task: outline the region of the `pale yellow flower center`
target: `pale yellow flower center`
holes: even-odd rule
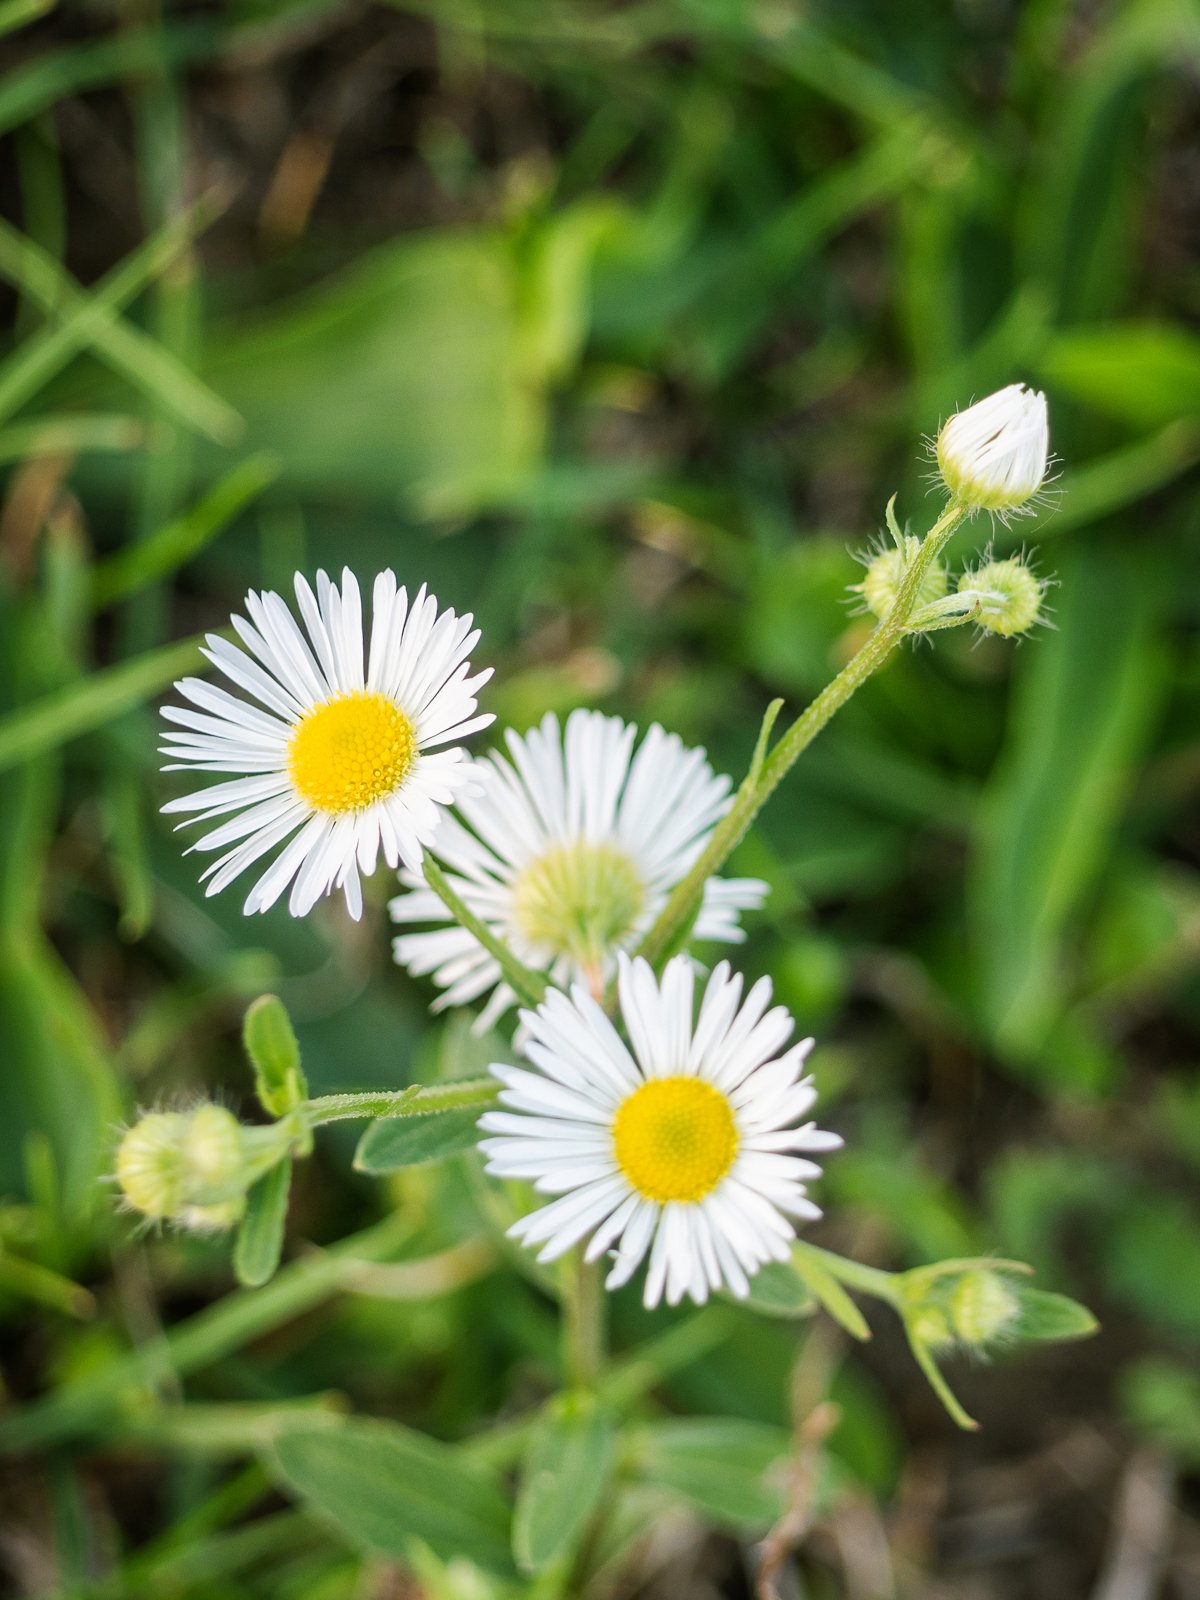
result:
[[[396,791],[411,769],[416,753],[416,734],[411,720],[387,696],[369,691],[356,691],[336,696],[308,713],[297,726],[288,744],[288,772],[299,795],[312,809],[334,815],[359,812]]]
[[[614,1154],[622,1172],[634,1189],[646,1199],[656,1202],[697,1202],[714,1190],[733,1164],[740,1142],[731,1106],[726,1096],[707,1081],[683,1075],[647,1080],[619,1106],[613,1124]]]
[[[629,936],[643,907],[646,891],[630,857],[609,845],[579,842],[554,847],[520,871],[513,888],[513,916],[519,930],[531,941],[586,964],[595,963]]]

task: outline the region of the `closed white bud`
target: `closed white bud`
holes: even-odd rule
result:
[[[1028,504],[1045,479],[1049,458],[1048,412],[1044,394],[1014,383],[950,418],[941,429],[936,444],[937,462],[944,482],[953,499],[970,510],[986,510],[1003,516]]]
[[[990,562],[978,570],[964,573],[958,583],[959,594],[971,594],[978,604],[973,618],[982,629],[1008,638],[1027,632],[1041,619],[1045,585],[1020,559],[1009,558]]]

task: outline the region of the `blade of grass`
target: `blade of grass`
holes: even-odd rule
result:
[[[0,465],[46,456],[65,455],[72,456],[86,452],[126,452],[148,447],[151,442],[151,429],[138,417],[116,414],[90,414],[82,413],[16,423],[0,431]]]
[[[105,724],[145,700],[200,663],[199,639],[178,642],[104,670],[46,695],[0,719],[0,772]]]
[[[0,5],[0,36],[7,34],[45,15],[54,8],[57,0],[7,0],[7,3]]]
[[[278,478],[279,466],[271,457],[262,454],[251,457],[237,466],[189,510],[166,524],[145,541],[122,550],[93,569],[92,603],[101,609],[135,594],[148,585],[182,567],[225,530],[243,508]]]
[[[90,1432],[121,1407],[130,1390],[186,1376],[225,1357],[245,1344],[313,1308],[340,1290],[347,1262],[380,1262],[390,1260],[410,1236],[415,1223],[399,1210],[378,1223],[323,1252],[311,1254],[286,1266],[262,1289],[237,1291],[173,1327],[166,1335],[108,1363],[31,1406],[0,1421],[0,1452],[17,1452]]]
[[[0,421],[12,415],[81,351],[90,347],[122,376],[161,403],[174,416],[220,443],[236,438],[242,423],[233,408],[146,334],[120,320],[118,313],[180,254],[216,213],[210,198],[155,233],[105,276],[94,291],[85,291],[46,251],[0,220],[0,274],[61,320],[25,341],[0,368]]]

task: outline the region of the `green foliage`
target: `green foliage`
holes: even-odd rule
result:
[[[255,1288],[269,1281],[277,1270],[282,1250],[291,1180],[291,1163],[284,1159],[273,1167],[248,1190],[245,1215],[239,1230],[234,1253],[234,1269],[238,1280],[244,1287]]]
[[[589,1396],[565,1395],[548,1409],[535,1426],[523,1462],[513,1519],[513,1550],[518,1566],[525,1573],[538,1573],[574,1554],[608,1487],[617,1435],[612,1421]]]
[[[1196,842],[1198,353],[1187,178],[1200,33],[1192,0],[1003,7],[502,0],[348,8],[334,0],[82,8],[5,0],[0,108],[9,220],[0,229],[0,269],[12,314],[0,351],[0,1307],[15,1515],[42,1585],[76,1596],[337,1600],[414,1580],[436,1600],[556,1593],[579,1563],[616,1592],[680,1583],[641,1564],[668,1509],[757,1538],[784,1509],[794,1462],[793,1384],[836,1338],[842,1415],[816,1497],[834,1528],[799,1581],[835,1592],[823,1553],[862,1534],[835,1509],[841,1475],[883,1507],[914,1461],[953,1483],[967,1524],[976,1490],[947,1423],[893,1352],[890,1310],[859,1307],[812,1253],[758,1274],[748,1304],[646,1317],[633,1287],[610,1301],[618,1436],[546,1399],[560,1371],[550,1279],[503,1238],[529,1196],[484,1189],[466,1152],[509,1042],[446,1026],[387,962],[382,871],[357,929],[330,906],[308,922],[242,917],[237,887],[209,901],[158,808],[183,782],[158,772],[153,708],[250,586],[286,589],[294,569],[385,566],[479,617],[499,725],[586,703],[676,729],[738,781],[774,696],[786,727],[865,637],[845,599],[894,493],[897,531],[920,532],[932,507],[913,445],[965,400],[1019,377],[1047,388],[1060,476],[1038,521],[959,531],[952,570],[1024,553],[1046,580],[1052,626],[1018,647],[950,635],[902,652],[804,756],[727,868],[774,884],[737,959],[819,1036],[812,1069],[847,1148],[828,1162],[811,1241],[893,1268],[950,1256],[975,1263],[937,1285],[920,1357],[963,1418],[939,1363],[985,1422],[1002,1414],[1006,1469],[1082,1425],[1107,1434],[1111,1412],[1190,1471],[1197,1459],[1197,1215],[1187,1190],[1199,1160]],[[322,1127],[314,1160],[259,1179],[237,1242],[138,1231],[111,1207],[113,1147],[136,1108],[250,1099],[236,1019],[266,989],[246,1028],[260,1105],[282,1119],[313,1091],[315,1127],[387,1108],[354,1154],[357,1129]],[[968,1391],[961,1327],[982,1329],[1001,1302],[961,1287],[995,1249],[1035,1264],[1039,1288],[1002,1273],[1018,1307]],[[1092,1584],[1102,1553],[1075,1531],[1063,1588]],[[957,1581],[910,1544],[902,1557],[918,1591]],[[1096,1306],[1111,1334],[1074,1349],[1091,1315],[1043,1282]],[[329,1396],[388,1425],[297,1411]]]
[[[381,1555],[404,1558],[413,1539],[420,1539],[445,1560],[464,1557],[501,1576],[511,1571],[508,1507],[494,1484],[458,1452],[407,1428],[380,1422],[348,1421],[336,1428],[288,1427],[275,1442],[270,1461],[284,1483],[355,1545]]]

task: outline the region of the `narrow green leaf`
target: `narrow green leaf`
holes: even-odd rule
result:
[[[152,235],[90,291],[83,290],[46,251],[0,220],[0,274],[22,289],[55,319],[17,348],[0,367],[0,418],[11,416],[82,350],[92,349],[118,373],[160,403],[173,416],[219,442],[228,442],[241,432],[241,421],[234,409],[152,338],[119,318],[120,310],[187,248],[211,214],[212,206],[203,202]]]
[[[792,1260],[799,1276],[821,1306],[855,1339],[866,1341],[871,1338],[870,1329],[859,1309],[842,1286],[823,1265],[817,1255],[800,1243],[794,1247]]]
[[[199,664],[199,648],[196,639],[177,642],[90,675],[0,718],[0,772],[107,723],[162,690],[170,682]]]
[[[909,1343],[915,1358],[931,1387],[956,1425],[965,1431],[976,1431],[979,1425],[969,1414],[955,1396],[928,1346],[913,1334],[912,1329],[908,1328]]]
[[[514,1514],[513,1551],[521,1571],[534,1574],[575,1552],[605,1491],[612,1465],[616,1435],[612,1420],[587,1396],[564,1396],[548,1408],[535,1429],[522,1469]]]
[[[0,4],[0,36],[7,34],[46,14],[54,7],[56,0],[5,0],[5,4]]]
[[[395,1424],[354,1418],[339,1427],[299,1425],[282,1432],[269,1456],[286,1485],[355,1546],[395,1560],[406,1558],[411,1538],[423,1540],[442,1560],[467,1559],[505,1578],[513,1573],[509,1539],[509,1513],[505,1501],[490,1479],[455,1449]]]
[[[254,1001],[246,1012],[243,1027],[243,1044],[255,1070],[256,1093],[265,1110],[275,1117],[287,1115],[307,1098],[307,1083],[302,1069],[299,1045],[283,1003],[275,995],[263,995]]]
[[[171,521],[146,540],[129,546],[94,568],[92,578],[93,605],[102,608],[126,598],[185,564],[223,531],[248,503],[278,478],[278,465],[268,456],[258,454],[241,463],[209,491],[193,508]]]
[[[1065,1341],[1089,1336],[1097,1331],[1099,1325],[1092,1313],[1084,1306],[1062,1294],[1031,1288],[1022,1283],[1010,1285],[1016,1290],[1020,1309],[1017,1317],[1005,1331],[1018,1339],[1041,1341]]]
[[[239,1282],[246,1288],[257,1288],[270,1280],[278,1268],[282,1252],[291,1178],[291,1161],[285,1159],[279,1162],[252,1186],[247,1196],[246,1212],[238,1234],[234,1255],[235,1272]]]
[[[441,1161],[473,1147],[478,1139],[479,1108],[471,1108],[401,1116],[374,1122],[360,1141],[354,1160],[356,1170],[376,1175],[411,1166]]]
[[[752,786],[756,783],[766,759],[770,737],[777,719],[784,705],[783,698],[776,698],[769,705],[762,719],[746,781],[747,785]]]

